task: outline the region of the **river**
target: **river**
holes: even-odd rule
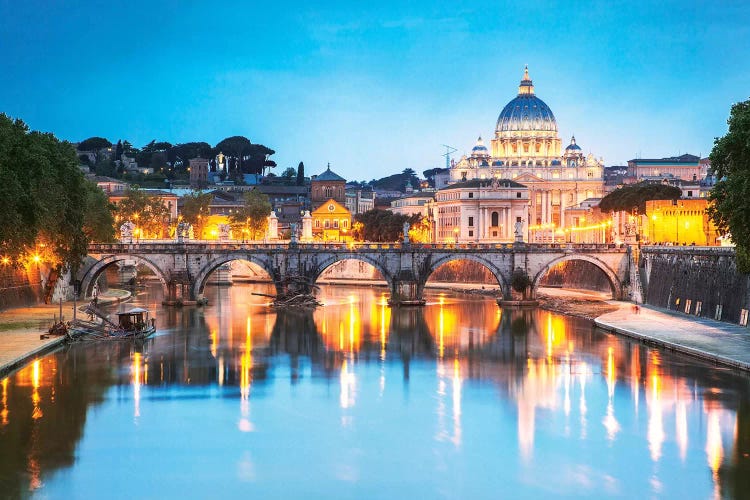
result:
[[[681,498],[742,497],[750,496],[750,378],[594,330],[590,322],[540,310],[502,310],[489,298],[429,291],[425,308],[388,308],[382,287],[323,286],[320,296],[325,305],[312,313],[274,313],[255,292],[271,293],[269,285],[207,286],[208,306],[201,308],[161,308],[158,288],[143,289],[127,307],[139,304],[157,312],[157,336],[141,343],[80,341],[29,365],[0,382],[0,496],[51,498],[252,497],[267,498],[478,498],[568,496],[608,496]]]

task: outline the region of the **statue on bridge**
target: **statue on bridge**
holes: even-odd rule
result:
[[[133,243],[133,236],[135,228],[135,224],[129,220],[128,220],[120,226],[120,239],[122,243]]]
[[[176,236],[178,242],[182,242],[186,239],[192,239],[192,225],[186,222],[179,222],[176,228]]]
[[[409,234],[410,226],[409,222],[404,222],[403,227],[403,242],[404,244],[408,244],[410,242],[409,238]]]

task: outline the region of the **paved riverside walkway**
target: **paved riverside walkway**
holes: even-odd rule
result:
[[[657,308],[640,305],[639,314],[633,312],[632,303],[618,303],[622,304],[619,310],[595,318],[595,324],[603,329],[638,339],[648,344],[683,353],[716,363],[745,370],[750,370],[750,329],[734,324],[721,322]]]
[[[43,334],[47,334],[48,330],[59,317],[59,304],[42,304],[34,306],[15,308],[0,312],[0,378],[4,377],[11,372],[34,359],[61,346],[65,340],[65,336],[49,336],[45,339],[40,338]],[[120,290],[112,290],[101,295],[99,305],[121,301],[130,297],[130,293]],[[63,303],[63,311],[64,319],[68,321],[72,319],[73,301]],[[79,307],[85,304],[79,301],[75,304]]]

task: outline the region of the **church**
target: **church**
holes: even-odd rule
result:
[[[561,232],[568,226],[577,224],[577,220],[565,215],[566,210],[578,207],[584,200],[603,197],[604,193],[603,160],[584,154],[573,136],[563,152],[555,116],[547,104],[535,94],[534,86],[526,68],[518,89],[518,95],[503,108],[499,115],[489,150],[480,136],[469,154],[452,163],[449,173],[449,186],[443,189],[455,192],[462,185],[468,188],[470,181],[489,188],[513,190],[507,196],[495,195],[496,199],[528,200],[525,213],[521,216],[516,206],[498,207],[499,219],[492,207],[485,207],[486,215],[470,221],[476,224],[477,220],[498,225],[477,228],[470,233],[464,230],[470,222],[452,210],[453,226],[442,228],[440,215],[436,217],[436,234],[448,235],[456,231],[455,226],[461,227],[459,241],[488,241],[492,240],[505,241],[513,239],[510,223],[522,222],[524,240],[534,242],[548,241],[555,232]],[[436,196],[436,210],[440,213],[440,196]],[[528,188],[519,196],[519,185]],[[495,179],[513,182],[508,182],[489,184]],[[453,196],[452,204],[463,196]],[[469,200],[467,192],[467,203],[474,204],[476,199]]]

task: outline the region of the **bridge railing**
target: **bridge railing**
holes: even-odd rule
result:
[[[405,244],[398,242],[391,243],[371,242],[299,242],[292,245],[288,239],[271,242],[249,242],[206,240],[187,240],[180,242],[173,240],[149,240],[115,243],[99,243],[90,245],[89,251],[93,253],[112,253],[137,251],[146,253],[163,251],[169,249],[202,250],[216,252],[282,250],[293,248],[304,250],[318,250],[362,252],[405,249],[411,251],[450,250],[472,251],[511,250],[519,247],[513,243],[413,243]],[[595,243],[535,243],[521,245],[528,251],[623,251],[627,245]]]

